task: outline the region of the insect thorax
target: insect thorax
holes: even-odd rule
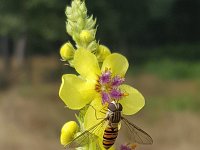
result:
[[[121,119],[121,117],[122,105],[120,103],[116,103],[114,100],[113,102],[109,103],[108,108],[108,119],[110,124],[117,123],[119,123]]]

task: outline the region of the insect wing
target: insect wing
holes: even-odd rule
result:
[[[89,129],[85,131],[75,138],[68,144],[64,147],[68,150],[74,149],[80,147],[82,147],[90,143],[91,143],[95,142],[98,138],[98,136],[93,133],[99,132],[98,131],[102,126],[105,123],[106,119],[101,120],[99,123],[98,123]],[[97,141],[96,143],[96,148],[100,150],[100,147]]]
[[[126,119],[127,118],[122,117],[122,121],[123,121],[125,125],[124,125],[121,127],[125,126],[127,127],[129,132],[128,133],[130,137],[131,141],[131,142],[135,142],[139,144],[152,144],[153,142],[153,140],[149,134],[148,134],[140,128],[135,125]]]

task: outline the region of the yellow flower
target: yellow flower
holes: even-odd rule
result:
[[[74,137],[78,129],[78,127],[77,123],[73,121],[68,121],[70,122],[65,123],[62,128],[61,130],[61,134],[60,139],[61,144],[65,146],[66,145],[73,140]]]
[[[74,57],[74,67],[76,71],[81,75],[77,76],[73,74],[66,74],[62,76],[62,83],[59,92],[60,97],[67,106],[71,109],[79,109],[83,108],[86,104],[90,103],[93,107],[88,107],[88,108],[84,117],[84,126],[86,130],[95,125],[101,121],[96,118],[94,108],[95,108],[98,118],[105,118],[105,114],[99,112],[109,103],[114,100],[122,104],[123,108],[122,113],[125,115],[131,115],[139,111],[143,107],[145,103],[144,98],[140,92],[134,88],[128,85],[124,84],[124,77],[129,65],[127,59],[123,55],[116,53],[111,54],[105,58],[100,69],[97,58],[94,54],[87,50],[83,49],[80,49],[75,52]],[[102,137],[103,132],[104,128],[100,128],[98,136]]]
[[[66,74],[62,76],[62,83],[59,92],[59,96],[70,109],[80,109],[84,107],[84,106],[92,101],[99,101],[103,105],[112,101],[113,100],[119,100],[123,107],[123,114],[128,115],[134,114],[138,111],[143,107],[145,102],[143,97],[137,90],[130,86],[123,83],[125,74],[128,68],[128,62],[126,58],[122,55],[117,53],[109,54],[103,62],[101,69],[100,68],[96,56],[90,52],[84,49],[80,49],[75,52],[74,59],[74,67],[81,76],[77,76],[73,74]]]

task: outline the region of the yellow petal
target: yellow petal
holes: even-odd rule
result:
[[[100,122],[106,117],[107,107],[105,107],[102,105],[100,97],[97,97],[97,98],[93,100],[90,104],[92,106],[89,106],[87,111],[86,112],[84,119],[84,126],[86,130],[87,130],[96,125]],[[106,124],[104,124],[102,125],[104,126],[100,125],[95,129],[94,135],[95,134],[101,138],[103,137],[103,133],[105,128],[104,128]],[[101,111],[103,112],[100,112]]]
[[[122,104],[123,108],[122,113],[126,115],[130,115],[134,114],[140,110],[145,104],[145,102],[144,98],[140,92],[134,88],[128,85],[121,85],[120,88],[123,92],[127,93],[128,95],[123,97],[119,102]]]
[[[114,53],[110,55],[106,57],[106,58],[103,63],[101,71],[102,70],[103,72],[106,68],[111,69],[113,75],[117,75],[124,76],[127,70],[129,65],[127,60],[126,57],[123,56],[123,55],[116,53]]]
[[[97,75],[101,74],[100,73],[100,70],[96,56],[89,51],[84,49],[79,49],[75,52],[74,59],[74,66],[77,72],[83,77],[89,79],[95,79],[95,80],[97,79]]]
[[[70,122],[65,123],[62,128],[61,130],[60,141],[62,145],[66,145],[73,140],[74,136],[76,133],[78,129],[78,127],[77,123],[73,121],[68,121]]]
[[[83,107],[93,99],[94,95],[94,83],[88,81],[88,82],[73,74],[66,74],[62,76],[62,83],[59,91],[59,95],[60,97],[64,102],[70,109],[80,109]]]

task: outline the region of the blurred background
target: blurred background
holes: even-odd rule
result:
[[[182,150],[198,150],[200,146],[199,136],[200,134],[200,66],[200,0],[128,0],[123,1],[117,0],[86,0],[89,15],[93,14],[97,19],[98,25],[97,38],[103,44],[109,47],[112,52],[120,52],[129,58],[130,66],[126,82],[138,89],[143,94],[146,99],[146,106],[137,114],[128,118],[133,122],[149,133],[154,138],[154,144],[151,146],[138,146],[138,150],[167,150],[171,149]],[[0,149],[5,150],[55,150],[63,149],[59,142],[60,130],[63,124],[69,120],[75,120],[74,112],[64,107],[64,103],[59,99],[58,94],[62,74],[69,72],[70,68],[66,66],[60,61],[59,50],[61,45],[70,39],[66,32],[65,25],[66,18],[64,13],[66,5],[70,4],[70,0],[0,0]]]

